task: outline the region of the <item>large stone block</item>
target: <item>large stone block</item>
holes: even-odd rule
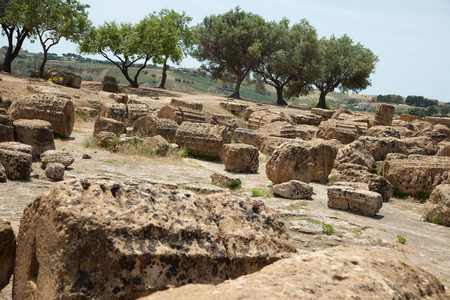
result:
[[[392,123],[395,108],[393,105],[385,104],[378,104],[376,108],[375,116],[374,121],[374,125],[379,125],[390,126]]]
[[[363,190],[357,190],[353,188],[344,186],[332,186],[327,189],[328,201],[328,208],[334,208],[344,210],[348,210],[369,216],[374,216],[378,213],[381,208],[383,203],[383,199],[379,193]]]
[[[72,101],[59,97],[37,94],[14,102],[10,109],[11,116],[14,120],[23,119],[38,119],[50,122],[52,126],[53,132],[64,138],[69,138],[72,132],[75,120],[75,111]]]
[[[202,156],[206,156],[220,160],[220,151],[223,145],[230,142],[231,136],[226,128],[227,127],[200,123],[183,122],[177,130],[175,138],[177,144],[181,146],[189,148],[192,154]]]
[[[14,131],[15,141],[32,146],[32,151],[33,159],[38,160],[41,154],[46,151],[55,149],[54,137],[52,127],[50,123],[46,121],[42,120],[33,120],[21,119],[19,120],[15,120],[13,124],[14,126]]]
[[[301,181],[291,180],[291,181],[276,185],[273,186],[273,194],[278,195],[284,198],[291,199],[311,199],[313,192],[313,187]]]
[[[175,191],[140,185],[130,185],[104,180],[71,180],[55,184],[27,206],[21,219],[14,275],[14,299],[132,299],[174,286],[179,286],[191,283],[207,283],[216,284],[225,280],[257,271],[288,253],[295,252],[284,225],[275,211],[265,206],[262,202],[229,194],[201,196],[188,191]]]
[[[126,133],[126,125],[122,122],[111,118],[99,117],[101,118],[96,118],[94,125],[94,134],[97,134],[103,131],[115,133],[113,134],[118,135],[125,133]]]
[[[253,146],[244,144],[225,144],[222,148],[221,153],[221,157],[227,171],[233,172],[254,173],[258,172],[259,164],[259,152],[257,148]]]
[[[9,222],[6,222],[0,219],[0,290],[2,290],[5,286],[9,284],[10,278],[13,273],[14,263],[15,259],[16,245],[16,240],[14,232]]]
[[[423,215],[425,220],[431,222],[444,225],[450,227],[450,184],[441,184],[436,187],[431,194],[429,198],[426,202],[424,206],[424,213]]]
[[[5,172],[8,179],[13,180],[29,180],[32,169],[32,155],[27,153],[17,151],[13,151],[4,149],[0,149],[0,162],[3,166],[5,168]]]
[[[176,132],[178,128],[178,124],[174,121],[169,119],[162,119],[152,116],[144,116],[135,121],[133,127],[133,132],[141,136],[146,136],[150,137],[160,135],[170,142],[174,141],[175,139]]]

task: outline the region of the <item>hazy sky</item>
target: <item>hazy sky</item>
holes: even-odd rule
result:
[[[346,33],[356,42],[360,43],[378,55],[380,60],[372,77],[372,86],[360,93],[367,94],[379,94],[420,95],[450,103],[450,0],[379,0],[375,1],[345,0],[338,1],[334,0],[259,0],[234,1],[196,0],[178,1],[174,0],[158,1],[130,0],[79,0],[90,5],[89,15],[95,26],[109,20],[137,22],[150,12],[166,8],[182,11],[193,18],[192,25],[200,23],[206,15],[220,14],[239,6],[246,11],[258,14],[268,20],[279,20],[286,16],[293,24],[305,17],[317,30],[319,37],[341,36]],[[65,42],[50,50],[59,54],[76,51],[76,45]],[[199,63],[190,57],[182,62],[181,66],[190,67],[198,67]],[[28,43],[23,47],[34,52],[42,51],[37,44],[32,45]],[[0,36],[0,44],[6,45],[6,39]]]

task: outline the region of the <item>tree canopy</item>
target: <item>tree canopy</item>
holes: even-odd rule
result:
[[[248,75],[260,62],[260,54],[252,49],[260,47],[268,32],[265,24],[265,20],[260,16],[252,13],[248,13],[238,7],[221,15],[212,15],[205,17],[202,23],[198,24],[196,28],[197,48],[193,51],[192,56],[202,62],[204,62],[202,69],[210,73],[213,79],[217,79],[236,82],[234,91],[230,97],[235,98],[240,98],[240,87],[242,82]]]
[[[318,57],[318,45],[317,34],[314,28],[305,19],[289,28],[288,19],[284,19],[278,23],[272,22],[267,24],[268,30],[268,34],[261,44],[260,48],[256,47],[252,50],[256,51],[260,50],[261,56],[261,62],[253,68],[255,75],[254,77],[259,84],[265,83],[275,88],[277,92],[277,104],[283,105],[287,104],[283,98],[283,90],[286,85],[295,80],[300,85],[310,76],[309,72]]]
[[[314,78],[311,82],[320,92],[319,102],[316,107],[326,108],[326,103],[325,98],[328,93],[333,91],[338,88],[340,91],[345,92],[351,91],[358,92],[366,88],[371,85],[370,78],[370,74],[374,72],[376,63],[378,62],[378,57],[373,54],[371,50],[364,47],[360,43],[355,44],[346,34],[340,38],[335,38],[333,35],[330,39],[322,38],[319,42],[319,59],[315,67],[315,73]],[[295,85],[290,89],[294,95],[298,90]]]
[[[79,41],[84,33],[86,32],[91,25],[86,10],[89,6],[80,3],[76,0],[44,0],[39,2],[39,4],[36,8],[36,15],[41,22],[34,27],[31,34],[37,38],[42,46],[44,57],[39,72],[40,77],[43,76],[45,65],[47,61],[49,49],[59,43],[63,37],[70,41],[75,42]]]

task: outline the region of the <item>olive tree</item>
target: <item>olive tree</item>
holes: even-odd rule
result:
[[[268,24],[268,34],[262,43],[260,49],[254,47],[253,51],[260,51],[261,59],[261,63],[254,67],[254,77],[257,83],[262,87],[266,84],[275,87],[277,94],[277,104],[282,105],[286,105],[283,95],[283,91],[285,86],[294,80],[299,83],[307,80],[312,65],[317,60],[318,52],[318,44],[317,35],[315,29],[304,19],[290,27],[288,19],[284,19],[278,23],[272,22]]]
[[[38,38],[43,50],[43,59],[39,71],[39,76],[43,77],[44,70],[48,57],[48,53],[50,48],[58,44],[63,37],[68,40],[75,42],[79,41],[84,33],[86,32],[91,25],[86,10],[90,6],[82,4],[75,0],[42,0],[36,8],[36,13],[41,21],[33,30],[33,35]]]
[[[339,38],[333,36],[329,39],[322,38],[319,42],[319,59],[316,66],[317,73],[312,83],[320,92],[319,100],[317,107],[322,108],[326,108],[326,95],[336,89],[345,92],[351,91],[358,92],[365,89],[371,85],[370,76],[375,71],[375,66],[378,61],[378,57],[372,53],[370,49],[363,47],[360,43],[354,44],[351,38],[346,35]]]
[[[213,79],[219,79],[225,81],[235,81],[235,86],[234,91],[230,97],[240,99],[240,88],[241,84],[251,71],[254,68],[260,63],[260,56],[257,51],[251,50],[256,47],[260,47],[262,40],[267,36],[267,28],[265,20],[258,15],[246,12],[237,7],[221,15],[211,15],[204,18],[203,22],[197,25],[196,29],[197,47],[192,53],[193,57],[204,63],[201,68],[211,74]]]

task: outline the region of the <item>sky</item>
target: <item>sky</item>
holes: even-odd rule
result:
[[[319,38],[334,35],[338,37],[347,34],[355,43],[359,42],[380,58],[375,71],[371,76],[372,86],[361,92],[363,94],[397,94],[405,97],[409,95],[418,95],[450,103],[450,0],[380,0],[372,1],[350,0],[258,0],[235,1],[197,0],[178,1],[174,0],[156,1],[134,0],[79,0],[90,5],[89,16],[94,25],[99,25],[106,21],[137,22],[150,13],[166,8],[180,12],[184,11],[193,18],[191,25],[195,25],[201,22],[205,16],[224,13],[238,6],[246,11],[260,15],[268,21],[278,21],[285,17],[293,24],[305,18],[316,28]],[[52,53],[76,53],[76,45],[68,42],[63,42],[51,49]],[[197,67],[201,64],[189,56],[179,65],[186,67]],[[42,52],[40,45],[27,42],[23,48],[33,52]],[[5,37],[0,37],[0,44],[7,45]]]

